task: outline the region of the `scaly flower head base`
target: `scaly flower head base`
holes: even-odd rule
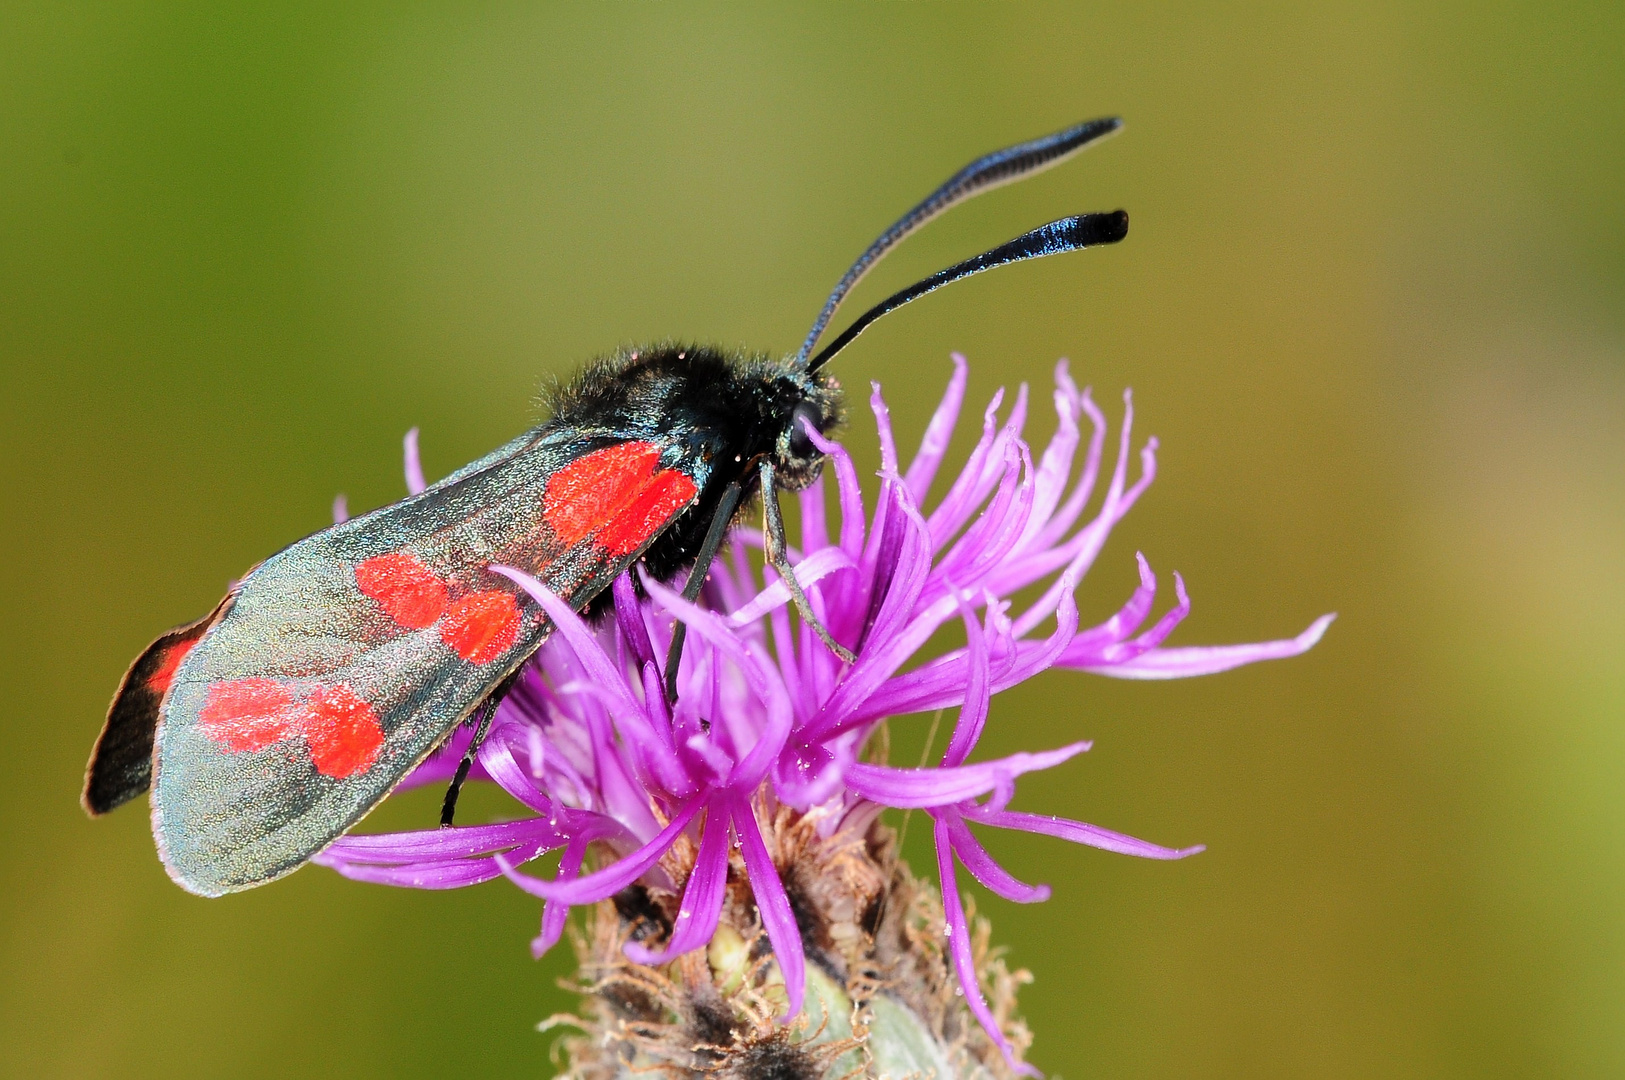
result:
[[[954,377],[911,462],[903,469],[878,385],[871,400],[881,447],[880,493],[869,513],[846,451],[807,428],[834,468],[839,529],[827,521],[822,480],[801,494],[801,546],[791,554],[797,578],[825,626],[858,657],[846,666],[789,614],[790,590],[750,556],[759,540],[738,529],[695,604],[664,583],[622,576],[614,585],[614,617],[595,629],[520,567],[491,567],[520,584],[547,612],[557,629],[501,703],[473,776],[496,783],[532,815],[500,824],[340,839],[316,860],[356,879],[427,888],[452,888],[503,876],[544,901],[537,956],[560,940],[571,906],[594,905],[583,959],[593,971],[659,988],[660,1015],[614,1022],[694,1029],[698,998],[672,1007],[665,988],[723,997],[734,1023],[708,1053],[769,1053],[768,1046],[837,1045],[823,1035],[846,1029],[853,1046],[832,1054],[877,1057],[872,1018],[901,999],[927,1027],[996,1075],[1032,1072],[1004,998],[984,996],[985,971],[956,882],[960,865],[994,894],[1022,904],[1047,899],[1049,888],[1016,881],[983,848],[971,826],[1017,829],[1145,858],[1178,859],[1201,849],[1164,847],[1092,825],[1009,809],[1020,774],[1057,766],[1090,748],[1085,742],[973,763],[993,694],[1055,667],[1133,679],[1193,676],[1306,651],[1331,622],[1324,616],[1295,638],[1237,647],[1169,648],[1163,643],[1191,609],[1183,580],[1174,575],[1175,603],[1149,625],[1159,581],[1141,556],[1138,587],[1111,619],[1081,628],[1073,593],[1109,535],[1155,477],[1155,439],[1131,451],[1132,406],[1127,396],[1113,464],[1098,500],[1107,430],[1104,414],[1058,365],[1053,397],[1058,429],[1036,462],[1022,436],[1028,400],[1024,386],[1000,421],[1001,393],[983,414],[981,439],[937,500],[929,498],[965,397],[966,364],[956,355]],[[881,809],[924,810],[936,843],[941,902],[907,964],[881,959],[895,892],[917,913],[919,890],[891,856]],[[888,718],[952,708],[959,712],[939,763],[913,770],[862,758],[871,736]],[[823,917],[796,884],[836,854],[860,852],[870,865],[858,879],[879,881],[880,913],[864,921],[865,890],[854,883]],[[979,1037],[919,1012],[930,995],[898,987],[934,973],[957,980],[956,1005],[978,1020]],[[662,665],[675,623],[688,633],[675,706],[667,706]],[[444,783],[470,737],[465,730],[407,783]],[[748,973],[706,973],[718,941],[743,941]],[[918,663],[915,653],[947,624],[962,627],[963,646]],[[664,1067],[716,1071],[717,1063],[661,1057],[655,1042],[628,1050]],[[547,852],[560,851],[557,875],[543,879],[519,867]],[[615,1000],[595,990],[603,1009],[587,1023],[604,1038]],[[833,979],[849,1014],[840,1028],[823,987]],[[414,438],[408,438],[408,483],[422,485]],[[819,937],[823,925],[851,928],[851,941]],[[1043,591],[1019,611],[1011,598],[1036,585]]]
[[[803,1080],[852,1075],[973,1077],[1008,1076],[1004,1055],[970,1011],[944,949],[943,914],[935,888],[914,878],[895,857],[890,828],[878,823],[821,837],[812,818],[782,807],[763,828],[804,936],[819,960],[808,968],[806,1008],[789,1026],[777,1022],[787,1000],[782,974],[756,916],[743,861],[733,858],[723,917],[710,945],[657,968],[639,964],[626,956],[627,945],[668,933],[676,898],[638,886],[593,908],[574,937],[585,1015],[551,1017],[543,1027],[570,1026],[583,1032],[562,1041],[574,1078],[604,1080],[637,1072]],[[971,942],[979,981],[1005,1040],[1020,1053],[1032,1041],[1014,1012],[1016,988],[1030,976],[1008,970],[988,944],[987,923],[978,919]],[[662,861],[679,877],[694,845],[678,842]]]

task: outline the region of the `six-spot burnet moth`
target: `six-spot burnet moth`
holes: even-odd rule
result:
[[[883,314],[951,282],[1003,264],[1118,241],[1127,233],[1123,211],[1063,218],[935,274],[878,303],[815,354],[814,350],[844,297],[885,253],[930,219],[969,197],[1045,169],[1120,126],[1104,118],[986,155],[967,165],[885,231],[839,280],[798,351],[783,359],[733,357],[715,349],[663,346],[633,351],[589,365],[556,394],[551,419],[421,492],[298,541],[252,569],[207,617],[162,635],[135,660],[118,689],[88,767],[82,803],[92,816],[107,812],[150,788],[153,830],[163,864],[181,887],[208,896],[253,887],[293,871],[354,825],[465,721],[477,728],[446,797],[441,820],[449,825],[457,793],[507,682],[546,639],[552,625],[538,605],[492,566],[521,567],[577,609],[600,606],[611,582],[637,560],[658,581],[692,566],[684,595],[693,600],[730,522],[759,491],[763,497],[766,558],[786,583],[802,617],[836,655],[851,656],[815,619],[789,568],[777,495],[812,483],[823,462],[806,429],[822,432],[840,419],[841,389],[821,368]],[[672,694],[683,641],[679,623],[666,664],[666,686]]]

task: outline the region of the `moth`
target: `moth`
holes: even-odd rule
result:
[[[1065,217],[932,275],[881,301],[815,352],[842,300],[889,250],[934,217],[970,197],[1041,171],[1119,128],[1118,119],[1098,119],[986,155],[961,169],[878,237],[839,280],[797,352],[781,359],[670,345],[633,350],[590,364],[558,392],[550,419],[419,493],[299,540],[254,567],[208,615],[161,635],[130,665],[89,761],[82,804],[99,816],[149,790],[156,849],[173,880],[192,893],[213,896],[261,885],[296,869],[353,826],[465,722],[476,730],[447,793],[441,823],[450,826],[456,798],[507,684],[547,638],[553,626],[537,604],[492,566],[523,568],[577,610],[602,611],[615,578],[638,561],[655,580],[669,580],[689,567],[684,596],[695,599],[726,530],[758,494],[762,497],[766,560],[786,583],[803,620],[845,661],[853,655],[816,620],[788,562],[778,493],[810,485],[824,461],[810,433],[830,430],[841,416],[841,389],[823,367],[884,314],[952,282],[1004,264],[1120,241],[1128,229],[1124,211]],[[664,668],[665,690],[674,696],[684,637],[678,624]]]

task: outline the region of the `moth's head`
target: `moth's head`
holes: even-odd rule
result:
[[[783,418],[772,452],[778,485],[791,490],[801,490],[810,485],[820,474],[826,456],[814,443],[807,430],[808,424],[821,435],[831,432],[843,420],[842,393],[839,383],[833,377],[794,370],[785,376],[793,392],[786,396],[786,406],[780,414]]]

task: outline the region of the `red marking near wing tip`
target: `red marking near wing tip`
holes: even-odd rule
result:
[[[482,664],[494,661],[516,642],[521,623],[521,619],[514,597],[506,592],[492,590],[472,593],[453,602],[441,630],[442,641],[466,661]]]
[[[448,586],[413,555],[402,552],[391,552],[368,559],[355,566],[357,585],[364,594],[374,599],[392,619],[404,628],[419,629],[432,625],[445,610],[448,598]]]
[[[293,719],[289,713],[293,695],[284,685],[269,679],[250,678],[217,683],[210,687],[207,699],[199,714],[199,722],[209,737],[230,751],[258,751],[293,733]]]
[[[615,557],[631,553],[648,541],[656,527],[694,496],[696,487],[686,474],[673,470],[658,470],[659,448],[648,442],[636,441],[612,445],[586,455],[560,470],[549,480],[544,496],[544,517],[563,545],[569,546],[596,532],[596,542]]]
[[[318,686],[301,709],[301,727],[317,770],[323,775],[336,778],[348,777],[371,766],[384,739],[376,714],[370,705],[347,686],[342,684],[332,687]]]
[[[168,649],[157,667],[147,681],[148,688],[160,698],[167,692],[182,661],[197,643],[199,639],[193,639],[180,642]]]

